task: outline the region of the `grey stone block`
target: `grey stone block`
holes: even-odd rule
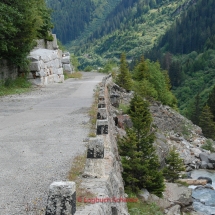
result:
[[[63,58],[62,56],[61,62],[64,64],[70,64],[70,56],[64,56]]]
[[[66,72],[72,72],[72,69],[70,64],[63,64],[63,70]]]
[[[99,103],[98,106],[98,108],[105,108],[106,106],[106,104],[104,103]]]
[[[105,99],[104,94],[100,94],[99,97],[99,101],[105,101]]]
[[[53,41],[47,41],[47,49],[54,50],[58,49],[57,41],[56,34],[52,34],[53,38]]]
[[[87,154],[87,158],[101,159],[104,158],[104,143],[102,139],[94,138],[90,138],[89,140]]]
[[[109,134],[108,133],[108,120],[97,120],[97,135]]]
[[[35,61],[37,62],[31,62],[30,65],[30,71],[35,71],[39,72],[41,68],[41,64],[40,61]]]
[[[116,94],[111,94],[110,97],[110,101],[113,106],[117,108],[119,107],[120,100],[120,96],[119,95],[115,93]]]
[[[99,108],[98,111],[97,115],[97,119],[98,119],[102,120],[107,119],[107,112],[106,108]]]
[[[47,204],[46,211],[45,215],[74,215],[76,211],[76,186],[74,182],[54,182],[50,185],[49,192],[48,200]]]

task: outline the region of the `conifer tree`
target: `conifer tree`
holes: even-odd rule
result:
[[[214,86],[210,94],[209,93],[208,103],[207,101],[209,108],[210,106],[210,109],[213,115],[213,119],[215,122],[215,86]]]
[[[209,106],[207,104],[203,109],[201,113],[199,121],[199,125],[202,129],[203,134],[207,137],[210,138],[215,139],[215,125],[213,119],[213,114],[212,114]]]
[[[193,103],[191,111],[191,115],[190,118],[193,123],[197,125],[199,125],[199,117],[201,112],[200,109],[200,99],[199,92],[195,97],[194,103]]]
[[[144,56],[142,56],[140,61],[137,65],[134,70],[134,72],[133,76],[134,80],[138,81],[142,81],[145,77],[146,79],[148,75],[147,74],[148,70],[147,63],[144,58]]]
[[[146,188],[150,192],[155,194],[161,196],[164,189],[164,181],[162,173],[159,169],[160,164],[153,144],[154,140],[154,135],[151,131],[152,118],[149,111],[148,106],[148,102],[144,101],[140,96],[134,95],[133,99],[131,100],[129,112],[133,124],[133,128],[127,130],[127,136],[124,138],[119,140],[119,146],[120,154],[123,158],[122,163],[124,169],[123,176],[125,183],[126,188],[135,192],[142,188]]]
[[[125,53],[122,53],[121,55],[120,64],[120,68],[119,73],[117,77],[117,80],[116,81],[118,85],[129,91],[130,90],[131,90],[132,85],[132,81],[131,76],[129,72],[128,66],[126,61],[126,57]]]
[[[179,177],[180,172],[185,170],[183,163],[183,159],[181,159],[178,153],[177,153],[175,148],[173,148],[170,152],[166,159],[167,166],[164,168],[163,172],[164,176],[167,180],[171,182],[175,182]]]

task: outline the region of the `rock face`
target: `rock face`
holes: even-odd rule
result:
[[[53,35],[54,39],[53,41],[49,42],[48,41],[46,46],[41,39],[36,42],[38,42],[37,46],[31,51],[28,57],[30,61],[30,65],[29,67],[30,71],[29,78],[33,83],[40,85],[46,85],[48,84],[58,82],[56,83],[62,82],[64,81],[64,77],[63,72],[72,72],[72,68],[70,64],[70,54],[68,53],[62,54],[62,51],[58,49],[56,37],[56,35]]]
[[[147,190],[143,189],[141,191],[139,195],[140,199],[143,201],[150,203],[155,203],[160,207],[164,209],[165,209],[165,214],[174,215],[172,214],[180,215],[182,211],[183,212],[188,212],[192,211],[192,202],[193,204],[192,195],[192,190],[189,188],[173,183],[166,183],[166,188],[163,194],[163,198],[160,198],[152,194],[150,194]]]
[[[208,156],[208,160],[212,163],[215,163],[215,153],[213,153]]]

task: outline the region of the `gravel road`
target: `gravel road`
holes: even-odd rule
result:
[[[62,180],[66,180],[74,156],[84,151],[84,145],[83,138],[86,138],[89,130],[85,122],[89,120],[87,112],[93,101],[93,90],[96,84],[102,80],[103,75],[96,73],[83,73],[83,78],[79,80],[69,79],[63,83],[53,84],[46,87],[37,87],[31,92],[20,95],[16,95],[0,97],[0,185],[1,189],[0,200],[0,215],[37,215],[44,214],[43,210],[47,199],[48,186],[54,181]]]

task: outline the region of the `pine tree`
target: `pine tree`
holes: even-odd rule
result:
[[[116,81],[118,85],[129,91],[130,90],[131,90],[132,85],[132,81],[131,76],[129,72],[128,67],[126,60],[126,56],[125,53],[122,53],[121,55],[120,64],[120,68],[119,73],[117,77],[117,80]]]
[[[142,81],[145,77],[146,79],[148,75],[147,74],[148,70],[147,63],[144,58],[144,56],[142,56],[140,61],[137,65],[134,70],[133,79],[137,81]]]
[[[212,114],[209,106],[207,104],[203,109],[201,113],[199,121],[199,125],[202,129],[204,135],[209,138],[215,139],[215,125],[213,119],[213,114]]]
[[[163,172],[164,176],[167,180],[171,182],[175,182],[179,177],[180,172],[185,170],[183,163],[183,159],[181,159],[178,153],[177,153],[175,148],[173,148],[170,152],[166,159],[167,166],[164,168]]]
[[[155,194],[161,196],[164,189],[164,179],[161,171],[159,171],[160,164],[157,156],[156,151],[153,145],[154,139],[154,135],[151,131],[152,118],[149,111],[148,106],[148,102],[144,101],[140,96],[134,94],[134,96],[130,103],[130,108],[129,112],[133,124],[133,128],[127,130],[127,136],[124,138],[119,140],[119,145],[120,155],[123,156],[122,163],[124,169],[123,176],[125,183],[126,189],[136,192],[140,189],[145,188],[150,192]]]
[[[207,103],[210,108],[213,115],[214,122],[215,120],[215,86],[214,86],[210,94],[209,93],[209,97]]]
[[[194,103],[193,103],[191,111],[191,115],[190,118],[193,123],[197,125],[199,125],[199,117],[201,112],[200,109],[200,99],[199,92],[195,97]]]

